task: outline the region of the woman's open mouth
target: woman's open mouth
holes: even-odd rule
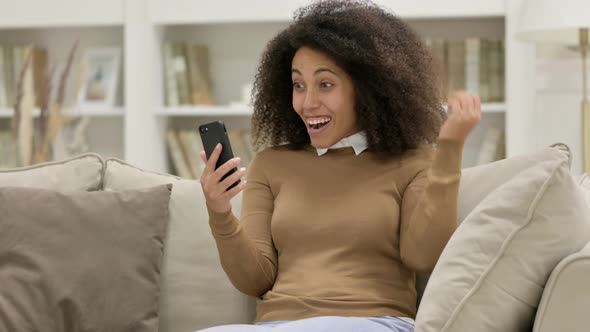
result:
[[[323,116],[318,116],[320,117],[315,117],[306,119],[306,123],[308,127],[308,131],[310,134],[313,133],[319,133],[323,129],[328,126],[328,124],[332,121],[331,117]]]

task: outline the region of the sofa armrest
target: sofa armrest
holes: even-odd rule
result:
[[[536,316],[533,332],[565,331],[572,332],[577,332],[588,331],[588,325],[590,318],[588,314],[588,308],[590,308],[590,242],[579,252],[571,255],[562,260],[553,271],[546,285]]]

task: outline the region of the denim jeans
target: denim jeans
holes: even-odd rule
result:
[[[411,319],[387,316],[377,317],[351,317],[323,316],[318,317],[292,321],[260,322],[254,325],[245,325],[241,324],[218,326],[199,331],[202,332],[330,332],[334,331],[341,332],[414,332],[414,325]]]

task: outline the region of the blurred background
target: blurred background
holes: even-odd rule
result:
[[[201,149],[196,127],[205,122],[221,119],[226,123],[235,154],[247,162],[254,156],[249,141],[251,87],[261,53],[269,39],[290,23],[294,10],[310,0],[104,0],[91,2],[75,0],[0,0],[0,168],[9,168],[62,159],[85,152],[123,159],[142,168],[198,179],[203,167],[197,152]],[[541,8],[543,0],[379,0],[374,1],[405,19],[420,33],[438,61],[444,75],[440,83],[447,92],[466,89],[481,96],[484,114],[481,124],[471,136],[465,150],[464,168],[536,150],[557,142],[566,143],[574,153],[574,173],[583,173],[582,74],[580,46],[577,38],[541,43],[525,34],[529,20],[545,22],[543,15],[556,14]],[[590,12],[590,2],[574,1],[579,12]]]

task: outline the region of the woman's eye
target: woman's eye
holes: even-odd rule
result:
[[[322,88],[329,88],[333,86],[333,84],[329,82],[322,82],[321,85]]]
[[[293,82],[293,88],[296,89],[300,89],[304,86],[301,83],[297,82]]]

